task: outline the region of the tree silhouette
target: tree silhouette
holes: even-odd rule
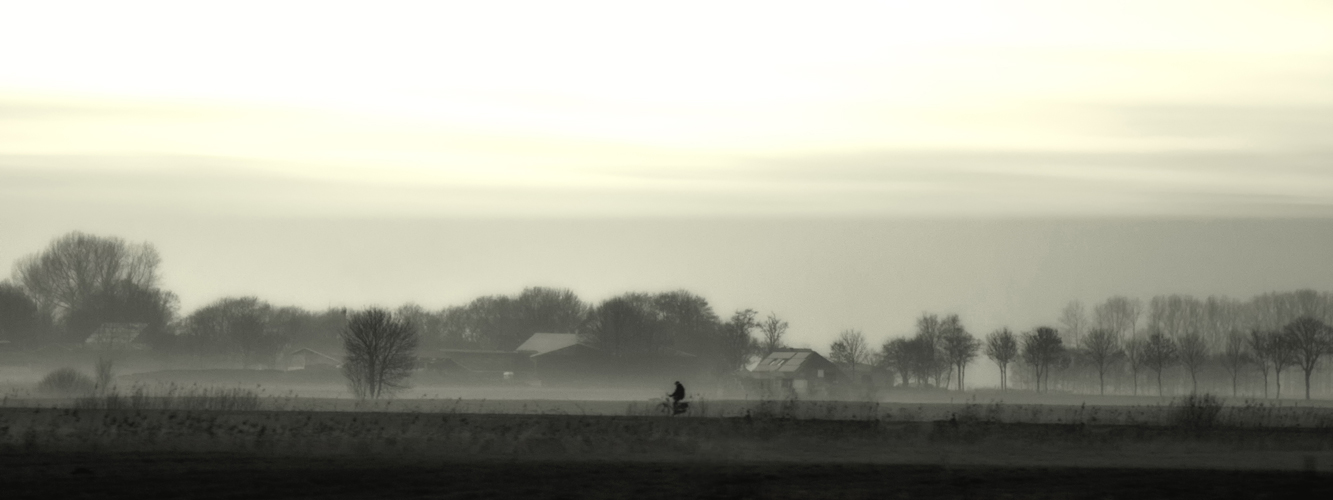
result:
[[[964,378],[966,365],[976,358],[980,347],[980,342],[961,325],[957,315],[949,315],[944,323],[941,334],[945,353],[952,366],[957,370],[957,386],[959,391],[964,390]]]
[[[855,373],[857,365],[869,361],[870,349],[862,332],[854,329],[849,329],[841,331],[838,337],[830,346],[830,361],[841,364],[847,367],[850,373]]]
[[[1202,335],[1197,332],[1192,331],[1182,336],[1178,345],[1178,356],[1181,363],[1190,374],[1192,385],[1191,393],[1197,392],[1197,374],[1207,360],[1208,354],[1206,342]]]
[[[1087,352],[1088,359],[1098,372],[1099,380],[1100,394],[1105,394],[1105,374],[1110,365],[1123,354],[1119,346],[1118,337],[1114,331],[1104,328],[1095,328],[1082,338],[1082,343]]]
[[[1163,370],[1177,363],[1179,353],[1176,343],[1158,330],[1149,335],[1143,347],[1143,357],[1145,365],[1152,369],[1156,372],[1159,397],[1163,395],[1162,376]]]
[[[380,308],[370,308],[351,315],[342,334],[345,357],[342,369],[355,396],[361,399],[376,399],[387,396],[406,387],[406,381],[417,364],[415,354],[419,341],[419,335],[410,323],[396,317],[388,311]]]
[[[784,347],[782,339],[788,328],[788,322],[779,319],[775,314],[770,313],[768,317],[763,321],[759,323],[759,329],[762,334],[762,338],[761,343],[763,354],[766,354],[780,348]]]
[[[1140,338],[1131,338],[1125,342],[1124,352],[1133,382],[1133,395],[1137,396],[1138,382],[1138,376],[1145,363],[1146,343],[1144,339]]]
[[[1044,384],[1045,390],[1049,391],[1049,374],[1052,367],[1064,354],[1063,342],[1059,335],[1057,330],[1047,327],[1038,327],[1035,331],[1024,335],[1022,350],[1024,359],[1034,367],[1037,383],[1037,392],[1042,392]]]
[[[1291,348],[1296,364],[1301,367],[1304,373],[1305,391],[1305,399],[1310,400],[1310,375],[1321,357],[1333,350],[1333,333],[1328,326],[1319,320],[1308,316],[1303,316],[1293,321],[1284,327],[1284,335]]]
[[[1227,334],[1221,358],[1222,364],[1231,376],[1233,387],[1233,397],[1238,396],[1238,382],[1239,376],[1244,367],[1251,361],[1251,357],[1246,348],[1246,338],[1238,331],[1232,331]]]
[[[987,336],[985,350],[986,356],[996,363],[1000,369],[1002,390],[1007,390],[1007,365],[1018,356],[1018,343],[1013,333],[1007,327],[993,332]]]

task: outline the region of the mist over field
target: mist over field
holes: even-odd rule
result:
[[[3,8],[0,49],[0,490],[4,499],[106,496],[295,498],[1329,498],[1333,466],[1333,97],[1333,5],[1317,1],[1091,1],[675,2],[668,6],[599,1],[450,3],[130,2],[35,2]]]

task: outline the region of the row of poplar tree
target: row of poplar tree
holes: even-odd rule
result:
[[[924,314],[918,319],[914,336],[887,339],[877,351],[869,347],[863,334],[855,330],[844,331],[829,347],[830,359],[853,371],[859,367],[889,369],[901,379],[901,384],[962,389],[967,366],[983,355],[998,365],[1002,390],[1008,388],[1011,373],[1025,386],[1039,392],[1049,391],[1053,382],[1058,390],[1106,393],[1109,384],[1113,392],[1139,394],[1141,380],[1155,386],[1158,396],[1169,386],[1175,391],[1224,390],[1237,397],[1242,390],[1280,398],[1283,373],[1302,375],[1306,399],[1310,397],[1312,381],[1321,372],[1326,380],[1332,372],[1324,369],[1333,349],[1333,294],[1303,290],[1262,294],[1245,301],[1221,297],[1198,299],[1182,294],[1150,298],[1145,309],[1142,301],[1117,295],[1095,306],[1090,317],[1080,302],[1072,302],[1062,310],[1059,321],[1064,330],[1044,325],[1019,334],[1003,327],[979,339],[965,329],[957,315]]]

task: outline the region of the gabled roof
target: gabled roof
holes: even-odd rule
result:
[[[342,363],[339,360],[309,348],[303,348],[292,352],[287,356],[292,357],[304,354],[313,355],[317,358],[321,358],[335,365]]]
[[[804,365],[812,360],[821,365],[829,363],[822,356],[810,349],[779,349],[770,353],[751,370],[752,373],[784,373],[798,371]]]
[[[147,327],[146,323],[102,323],[85,341],[86,344],[127,344],[135,342]]]
[[[579,344],[577,334],[545,333],[534,333],[531,337],[518,347],[515,351],[524,352],[529,352],[533,357],[571,347]]]
[[[511,351],[479,350],[440,350],[436,356],[428,358],[422,358],[429,364],[435,364],[439,366],[446,366],[452,364],[473,372],[491,372],[520,371],[526,369],[529,363],[527,359],[528,354]]]

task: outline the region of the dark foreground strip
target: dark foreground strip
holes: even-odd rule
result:
[[[861,498],[890,499],[947,498],[1078,498],[1101,499],[1202,498],[1333,498],[1333,477],[1313,473],[1139,469],[962,467],[809,463],[677,463],[585,461],[562,462],[534,461],[415,462],[348,459],[309,459],[200,454],[0,454],[0,499],[126,498],[138,500],[156,498],[621,498]]]

